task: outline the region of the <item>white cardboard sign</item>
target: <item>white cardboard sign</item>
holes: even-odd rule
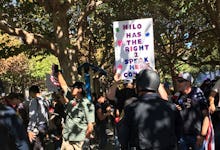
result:
[[[144,18],[146,19],[141,19],[122,21],[117,21],[113,22],[114,37],[115,59],[115,63],[118,74],[119,72],[122,76],[122,79],[126,80],[130,80],[134,78],[137,73],[141,70],[149,66],[154,69],[155,68],[154,47],[153,23],[153,18]]]

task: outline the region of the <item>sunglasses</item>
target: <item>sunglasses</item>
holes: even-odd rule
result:
[[[73,86],[70,88],[75,89],[73,88],[78,88],[79,89],[83,87],[79,86]]]
[[[176,82],[183,83],[181,82],[186,82],[187,80],[180,78],[176,80],[178,81]]]

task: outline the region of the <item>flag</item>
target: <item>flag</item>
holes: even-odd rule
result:
[[[211,119],[209,116],[209,124],[207,134],[204,140],[203,145],[204,146],[204,150],[215,150],[215,146],[214,135],[214,131]]]
[[[57,77],[53,75],[51,75],[50,78],[51,82],[56,86],[60,86],[60,84]]]

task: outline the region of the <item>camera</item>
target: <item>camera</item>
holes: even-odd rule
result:
[[[182,98],[181,98],[177,101],[177,105],[179,105],[183,110],[185,107],[185,105],[184,104],[186,100]]]
[[[180,98],[177,102],[177,103],[182,109],[189,108],[191,107],[192,103],[192,99],[191,99],[187,97],[184,97],[184,96]]]

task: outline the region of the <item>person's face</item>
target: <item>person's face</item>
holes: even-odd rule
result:
[[[23,102],[20,100],[21,99],[16,98],[15,103],[18,105]]]
[[[134,84],[130,83],[128,83],[126,87],[129,88],[133,89],[134,88]]]
[[[75,87],[72,89],[72,94],[73,96],[77,96],[77,95],[81,94],[82,90],[81,88]]]
[[[182,78],[178,78],[177,81],[177,90],[180,92],[185,93],[187,89],[190,85],[190,83],[186,80]]]
[[[29,96],[32,98],[35,98],[36,96],[36,94],[32,92],[29,92]]]
[[[21,102],[21,100],[17,98],[14,98],[12,99],[8,102],[12,105],[19,105]]]
[[[100,96],[97,101],[99,102],[97,103],[104,103],[105,101],[105,97],[104,96]]]

